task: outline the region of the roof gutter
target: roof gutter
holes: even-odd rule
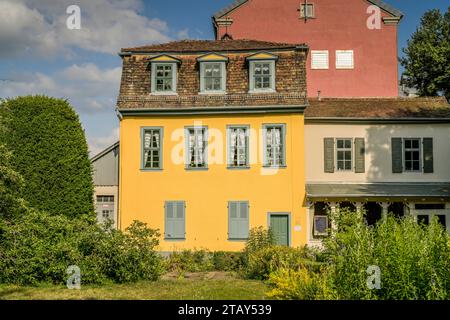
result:
[[[365,118],[343,117],[314,117],[308,118],[306,115],[305,119],[305,123],[357,123],[365,124],[372,123],[387,123],[385,124],[394,123],[412,124],[423,123],[450,123],[450,118],[408,118],[404,117],[398,118]]]

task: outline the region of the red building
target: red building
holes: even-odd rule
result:
[[[379,0],[238,0],[228,7],[215,14],[213,20],[217,40],[227,35],[235,39],[251,39],[277,42],[300,43],[307,43],[310,48],[307,64],[308,97],[316,97],[319,90],[322,97],[398,97],[397,34],[397,26],[403,16],[401,12]]]

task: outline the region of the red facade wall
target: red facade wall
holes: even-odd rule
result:
[[[370,15],[367,10],[371,3],[365,0],[307,0],[315,5],[315,18],[306,20],[300,18],[299,7],[305,0],[250,0],[226,16],[233,20],[231,27],[218,26],[217,38],[220,39],[226,32],[235,39],[253,39],[277,42],[300,43],[307,43],[311,50],[329,50],[329,70],[311,70],[311,54],[308,55],[307,72],[308,96],[315,97],[320,89],[322,97],[394,97],[398,95],[397,42],[397,25],[387,25],[381,22],[381,29],[370,30],[367,26],[367,21]],[[335,60],[335,50],[354,50],[354,69],[346,70],[336,69]],[[392,16],[382,10],[382,17]]]

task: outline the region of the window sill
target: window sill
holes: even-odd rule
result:
[[[336,70],[353,70],[356,68],[352,67],[336,67]]]
[[[261,167],[269,169],[285,169],[288,167],[285,165],[274,166],[268,165],[264,165]]]
[[[244,242],[248,240],[248,238],[229,238],[226,240],[230,241],[237,242]]]
[[[164,238],[164,241],[184,241],[187,239],[185,238]]]
[[[140,168],[140,171],[147,172],[154,172],[163,171],[163,168]]]
[[[176,92],[151,92],[150,95],[157,96],[178,96],[178,93]]]
[[[274,93],[278,92],[274,89],[268,89],[266,90],[249,90],[248,93],[251,94],[260,94],[270,93]]]
[[[225,95],[228,93],[225,91],[203,91],[205,92],[200,92],[197,94],[202,95]]]
[[[210,168],[206,167],[199,168],[193,167],[185,167],[185,170],[190,171],[206,171]]]
[[[250,166],[227,166],[227,169],[234,170],[246,170],[250,169]]]

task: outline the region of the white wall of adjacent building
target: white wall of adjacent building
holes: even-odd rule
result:
[[[399,182],[450,182],[450,124],[332,124],[318,124],[306,123],[305,128],[305,151],[306,179],[307,183],[316,182],[347,183]],[[402,173],[392,173],[392,164],[391,137],[410,138],[433,138],[434,173],[429,173],[406,172]],[[357,173],[353,171],[334,171],[334,173],[324,173],[324,138],[365,138],[365,173]]]

